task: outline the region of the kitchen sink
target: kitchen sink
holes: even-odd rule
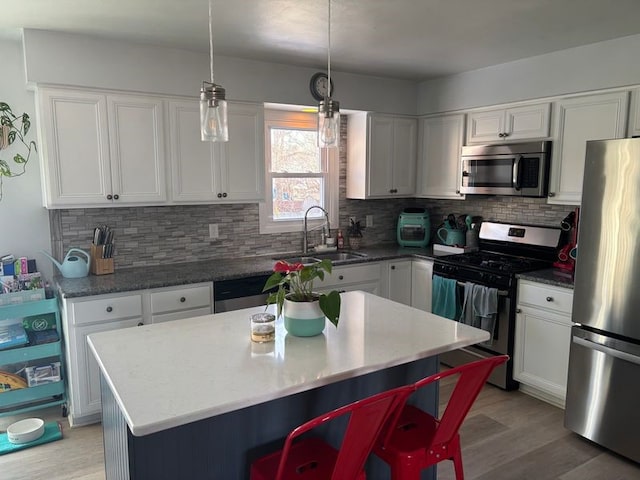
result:
[[[366,257],[365,254],[350,252],[328,252],[324,253],[317,253],[313,256],[321,260],[326,259],[333,261],[343,261],[347,260],[360,259]]]
[[[300,263],[307,265],[315,263],[321,260],[317,259],[319,258],[308,256],[291,256],[293,257],[275,258],[273,260],[281,260],[291,264]]]
[[[282,260],[288,263],[301,263],[305,265],[311,264],[326,259],[336,262],[365,258],[366,254],[350,252],[325,252],[323,253],[313,253],[313,256],[293,256],[281,258],[274,258],[274,260]]]

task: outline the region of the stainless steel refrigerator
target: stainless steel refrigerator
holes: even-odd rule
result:
[[[565,419],[565,426],[578,434],[640,463],[640,138],[587,142],[577,255],[572,319],[577,325],[572,328]]]

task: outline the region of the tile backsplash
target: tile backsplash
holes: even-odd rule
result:
[[[198,261],[207,259],[224,258],[302,251],[302,233],[259,234],[258,203],[211,205],[49,210],[53,254],[59,258],[72,246],[89,250],[93,229],[96,225],[107,224],[114,229],[116,249],[115,268]],[[350,217],[356,217],[364,227],[366,215],[373,215],[373,226],[364,230],[363,246],[394,242],[397,217],[405,206],[421,206],[428,209],[434,230],[448,213],[476,215],[488,220],[552,226],[556,226],[574,207],[547,205],[545,199],[520,199],[513,197],[473,197],[463,201],[453,201],[422,199],[346,200],[346,139],[347,125],[345,120],[341,125],[339,227],[346,231]],[[219,224],[219,239],[210,240],[208,224]],[[318,239],[309,238],[314,243]]]

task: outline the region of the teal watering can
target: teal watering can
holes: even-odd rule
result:
[[[46,252],[42,251],[43,254],[50,259],[59,270],[63,277],[68,278],[80,278],[88,275],[90,264],[90,255],[83,250],[76,248],[71,248],[67,253],[62,263],[60,263],[54,258]],[[85,256],[86,260],[76,255],[72,255],[73,251],[79,253]]]

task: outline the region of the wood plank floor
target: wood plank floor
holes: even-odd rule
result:
[[[640,480],[640,465],[626,460],[603,449],[564,429],[562,410],[519,392],[506,392],[486,384],[461,430],[465,476],[467,480],[552,480]],[[0,456],[0,480],[104,480],[102,432],[100,425],[69,429],[65,419],[60,418],[60,408],[53,408],[15,417],[0,418],[0,430],[4,431],[9,424],[27,416],[38,416],[47,420],[60,420],[65,427],[63,440]],[[442,462],[438,468],[438,480],[455,479],[451,462]],[[441,396],[443,405],[450,394],[450,385],[442,385]]]

